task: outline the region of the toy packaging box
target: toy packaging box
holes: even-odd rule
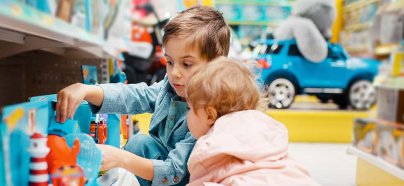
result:
[[[382,119],[383,120],[404,124],[404,89],[392,88],[385,87],[381,86],[378,87],[377,97],[377,101],[378,109],[377,107],[378,118]]]
[[[64,124],[56,122],[55,117],[55,111],[56,95],[48,95],[44,96],[31,97],[29,102],[4,107],[1,111],[0,136],[0,185],[24,185],[53,183],[53,185],[98,185],[97,181],[101,164],[101,151],[96,147],[96,143],[102,143],[114,146],[119,148],[121,138],[120,129],[121,119],[120,115],[112,114],[99,116],[96,121],[97,125],[91,125],[94,118],[90,108],[87,102],[82,102],[78,108],[73,119],[68,119]],[[38,181],[37,177],[41,177]]]
[[[404,169],[404,126],[399,124],[378,119],[356,119],[354,125],[353,146],[363,151],[374,155],[379,157],[389,163],[402,169]]]

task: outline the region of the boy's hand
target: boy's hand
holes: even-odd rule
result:
[[[108,145],[97,144],[97,147],[101,150],[102,154],[102,157],[101,170],[107,170],[121,166],[120,165],[120,160],[124,159],[123,158],[121,155],[121,152],[122,150],[112,146]]]
[[[86,94],[85,87],[86,85],[80,83],[76,83],[76,84],[71,85],[63,89],[57,94],[56,115],[56,121],[61,123],[65,122],[67,118],[73,118],[74,115],[76,110],[83,99],[85,98]]]

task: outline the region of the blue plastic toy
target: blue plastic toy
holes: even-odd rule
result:
[[[258,63],[263,67],[259,78],[259,82],[263,87],[264,93],[269,99],[269,106],[276,108],[288,108],[293,102],[296,95],[303,94],[315,95],[321,102],[326,102],[330,99],[334,101],[340,108],[345,108],[350,105],[353,109],[368,109],[374,104],[376,99],[375,90],[372,84],[374,78],[378,72],[379,61],[373,59],[357,58],[351,58],[341,45],[328,43],[328,55],[326,59],[318,63],[314,63],[303,57],[298,48],[295,40],[264,40],[258,42],[257,46],[254,50]]]

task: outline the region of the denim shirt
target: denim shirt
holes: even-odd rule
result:
[[[187,161],[196,141],[189,131],[186,121],[187,106],[185,102],[178,96],[170,85],[166,76],[165,79],[148,87],[145,83],[125,85],[121,83],[115,84],[102,84],[98,85],[104,90],[104,99],[101,108],[92,107],[94,112],[103,113],[138,114],[147,112],[153,114],[151,120],[149,133],[153,138],[164,146],[169,153],[165,160],[160,160],[152,159],[154,168],[154,176],[152,181],[153,185],[161,185],[163,180],[168,180],[165,185],[173,185],[179,183],[183,178],[187,178],[189,174],[187,166]]]

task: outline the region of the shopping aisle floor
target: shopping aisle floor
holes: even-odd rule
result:
[[[308,170],[313,178],[317,181],[324,186],[355,186],[356,157],[352,155],[346,154],[347,148],[352,145],[350,144],[318,143],[290,143],[289,148],[290,156],[297,160],[305,166]]]

